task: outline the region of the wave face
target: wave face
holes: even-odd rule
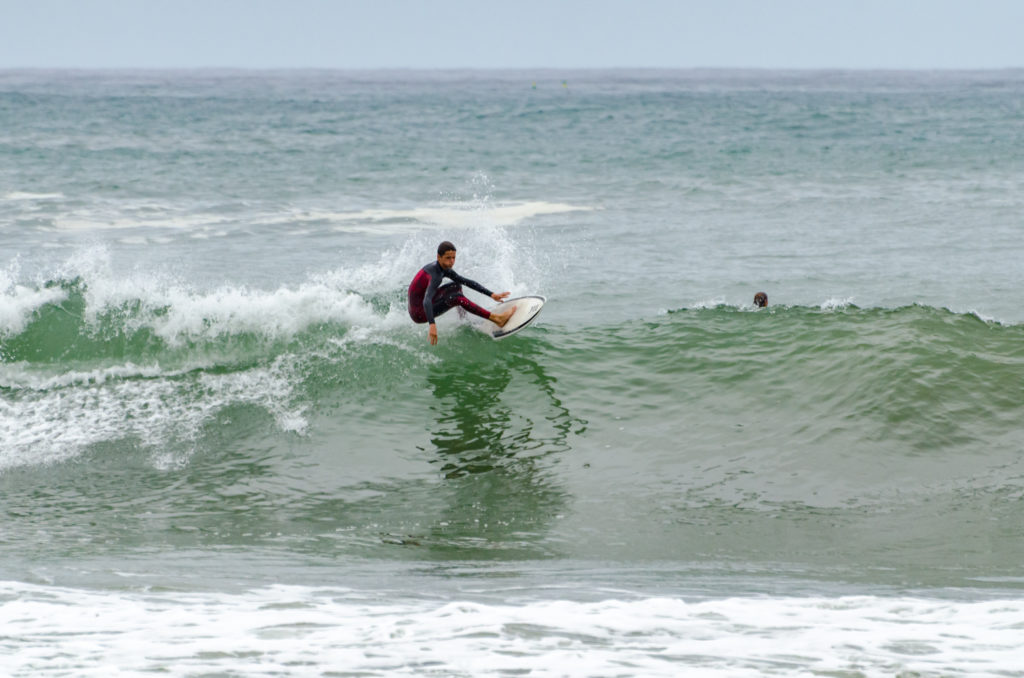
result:
[[[897,454],[931,454],[945,449],[986,451],[1015,441],[1002,438],[1015,432],[1015,417],[1024,365],[1024,327],[981,320],[978,316],[919,306],[884,309],[838,308],[781,308],[755,312],[725,307],[670,312],[665,319],[617,327],[613,335],[626,355],[634,355],[646,373],[658,374],[654,384],[665,383],[666,400],[659,405],[708,409],[708,400],[719,400],[747,426],[771,430],[786,420],[800,423],[790,442],[829,446],[832,442],[855,441]],[[671,389],[666,381],[678,380],[683,388]]]
[[[953,543],[960,560],[998,572],[1016,562],[1020,542],[1002,540],[1019,499],[1024,329],[924,305],[887,309],[850,306],[679,309],[648,319],[577,328],[543,323],[501,346],[453,315],[442,328],[447,340],[434,350],[405,316],[400,289],[369,299],[315,282],[265,293],[232,288],[205,293],[168,289],[151,296],[122,299],[108,294],[100,307],[86,283],[76,278],[14,293],[39,304],[7,327],[0,350],[5,444],[0,460],[9,485],[25,473],[64,476],[70,462],[96,473],[111,463],[149,469],[126,485],[115,476],[98,483],[107,502],[136,501],[156,491],[172,516],[199,499],[197,487],[164,497],[165,485],[181,471],[212,473],[203,483],[231,483],[240,465],[270,482],[257,493],[260,512],[226,518],[221,505],[199,510],[201,541],[237,532],[262,545],[332,526],[348,535],[323,548],[389,558],[391,545],[410,543],[458,558],[551,556],[637,560],[720,557],[790,559],[831,567],[881,568],[898,562],[941,579]],[[576,493],[603,499],[564,517]],[[281,536],[252,529],[272,514]],[[440,496],[426,499],[438,477],[453,484]],[[357,509],[330,513],[346,496]],[[601,543],[582,537],[600,524]],[[304,470],[312,463],[322,470],[311,478]]]
[[[140,297],[95,292],[78,278],[14,289],[4,301],[8,310],[0,352],[4,390],[22,404],[89,390],[93,395],[161,383],[178,385],[237,380],[237,392],[208,403],[205,392],[182,392],[172,399],[183,411],[198,408],[208,414],[236,402],[258,402],[261,392],[287,393],[296,408],[317,410],[327,397],[320,387],[331,383],[372,409],[375,387],[361,388],[361,362],[377,360],[382,350],[397,356],[374,367],[375,379],[390,386],[444,362],[455,380],[471,380],[479,364],[498,358],[513,370],[542,369],[570,382],[572,391],[587,390],[590,419],[636,418],[651,410],[676,424],[710,419],[787,438],[787,447],[863,447],[898,455],[939,455],[945,450],[988,453],[1017,444],[1019,391],[1024,375],[1024,327],[983,320],[976,316],[921,306],[861,309],[855,306],[779,307],[759,311],[727,306],[673,310],[651,320],[534,332],[506,354],[493,351],[448,365],[444,354],[424,351],[415,327],[405,318],[402,289],[367,298],[320,281],[267,292],[231,287],[203,293],[171,287]],[[455,332],[455,342],[480,342],[475,332]],[[113,424],[109,440],[140,429],[133,424],[122,430]],[[90,416],[73,408],[64,414]]]

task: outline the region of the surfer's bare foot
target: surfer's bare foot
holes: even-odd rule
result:
[[[499,327],[503,327],[516,310],[516,306],[512,306],[508,311],[498,314],[492,313],[489,318],[490,321],[494,323]]]

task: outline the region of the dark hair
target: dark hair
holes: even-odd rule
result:
[[[757,292],[754,297],[754,302],[755,306],[759,307],[763,307],[767,306],[768,301],[767,296],[764,292]]]
[[[443,241],[438,245],[437,252],[438,256],[443,256],[446,252],[451,251],[456,251],[456,247],[452,242],[448,241]]]

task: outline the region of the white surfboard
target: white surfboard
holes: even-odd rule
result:
[[[502,339],[516,333],[530,325],[538,316],[546,301],[544,296],[525,296],[503,301],[490,312],[500,312],[516,305],[516,310],[503,327],[499,327],[491,321],[484,321],[483,329],[495,339]]]

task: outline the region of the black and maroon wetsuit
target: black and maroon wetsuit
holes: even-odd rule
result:
[[[478,283],[461,276],[452,269],[443,269],[438,262],[434,261],[423,267],[415,276],[408,289],[408,307],[411,318],[418,323],[435,323],[435,317],[457,306],[486,319],[490,317],[490,312],[469,300],[463,293],[462,284],[488,296],[494,294]],[[453,282],[440,285],[444,277],[450,278]]]

